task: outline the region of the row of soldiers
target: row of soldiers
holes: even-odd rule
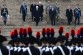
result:
[[[43,28],[42,33],[42,38],[39,32],[37,32],[36,37],[33,36],[31,31],[31,27],[27,28],[29,29],[28,32],[28,36],[22,36],[26,34],[21,34],[21,36],[19,32],[19,35],[20,36],[15,36],[18,35],[16,32],[17,32],[16,30],[14,34],[11,33],[11,36],[14,38],[11,38],[11,39],[5,48],[3,45],[4,41],[8,40],[2,35],[0,35],[0,55],[26,55],[24,54],[29,55],[82,55],[83,53],[83,28],[82,26],[78,32],[77,30],[77,34],[75,37],[75,31],[73,28],[71,31],[71,37],[73,38],[69,39],[69,35],[67,32],[65,36],[64,34],[63,36],[64,28],[61,26],[59,30],[59,36],[56,38],[54,35],[55,32],[53,28],[48,29],[50,28]]]

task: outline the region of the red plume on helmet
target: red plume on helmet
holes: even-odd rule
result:
[[[59,31],[59,33],[63,33],[64,31],[64,30],[63,26],[60,26]]]
[[[55,33],[55,32],[54,28],[51,28],[51,33]]]
[[[75,30],[73,29],[71,29],[71,35],[75,35]]]
[[[83,32],[83,27],[81,27],[80,30],[80,32]]]
[[[36,35],[37,38],[40,38],[40,32],[37,32]]]
[[[25,27],[23,30],[23,34],[27,34],[27,29]]]
[[[13,29],[10,33],[10,35],[11,39],[12,39],[16,37],[15,34],[14,30]]]
[[[79,28],[76,32],[76,35],[80,35],[80,30]]]
[[[28,33],[32,33],[32,28],[30,27],[28,27]]]
[[[51,33],[51,32],[50,28],[47,28],[47,33]]]
[[[47,28],[47,37],[50,37],[51,32],[50,28]]]
[[[10,37],[14,37],[15,34],[13,30],[10,32]]]
[[[69,32],[65,33],[65,37],[69,38],[69,33],[67,33]]]
[[[42,31],[42,36],[45,37],[47,32],[46,28],[43,28]]]
[[[42,33],[46,34],[46,28],[43,28],[42,31]]]
[[[83,25],[80,29],[80,35],[83,36]]]
[[[27,37],[27,29],[25,28],[24,27],[23,32],[24,37]]]
[[[18,31],[19,30],[15,29],[14,30],[15,35],[18,35]]]
[[[50,29],[51,33],[50,32],[52,38],[53,37],[54,37],[55,32],[54,28],[52,28]]]
[[[22,35],[23,33],[23,28],[20,28],[19,30],[19,34]]]

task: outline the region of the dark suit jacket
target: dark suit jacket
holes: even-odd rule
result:
[[[71,8],[69,12],[69,9],[66,9],[66,17],[72,17],[73,15],[72,9]]]
[[[35,12],[36,6],[35,4],[31,4],[30,7],[30,11],[34,16]]]
[[[39,12],[42,14],[44,12],[43,5],[39,5]]]
[[[55,18],[57,13],[55,9],[54,10],[50,9],[49,12],[50,19],[54,19]]]
[[[39,9],[37,11],[35,8],[35,14],[34,15],[35,19],[33,19],[37,22],[41,21],[40,20],[39,16],[40,18],[40,14]]]

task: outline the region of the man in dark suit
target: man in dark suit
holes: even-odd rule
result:
[[[68,8],[66,10],[66,15],[68,23],[69,26],[71,22],[73,17],[73,13],[71,7],[69,5]]]
[[[6,5],[3,5],[3,8],[1,10],[1,16],[3,19],[4,24],[5,26],[9,15],[8,14],[8,8],[7,10]]]
[[[51,6],[51,9],[49,11],[49,16],[51,21],[51,25],[54,26],[56,21],[56,15],[57,13],[53,6]]]
[[[34,3],[30,5],[30,10],[32,18],[32,21],[34,21],[35,10],[36,4],[34,4]]]
[[[39,4],[39,14],[42,22],[43,18],[43,15],[44,9],[42,4],[41,3],[40,1]]]
[[[27,6],[25,2],[24,1],[20,8],[20,13],[22,13],[22,17],[24,23],[26,18],[27,12]]]
[[[34,19],[36,23],[36,25],[37,27],[40,20],[40,18],[39,7],[40,6],[36,5],[35,14],[35,19]]]
[[[80,24],[80,20],[81,14],[81,9],[77,6],[80,4],[77,4],[76,9],[75,7],[74,11],[75,23],[75,25],[77,20],[78,22],[78,26]]]

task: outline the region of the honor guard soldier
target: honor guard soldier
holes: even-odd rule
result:
[[[8,55],[9,53],[7,48],[3,45],[4,41],[8,41],[7,40],[5,37],[5,36],[0,35],[0,55]]]
[[[70,54],[69,50],[64,44],[65,40],[65,36],[61,36],[57,38],[59,44],[60,45],[56,47],[58,48],[54,50],[54,55],[69,55]]]

